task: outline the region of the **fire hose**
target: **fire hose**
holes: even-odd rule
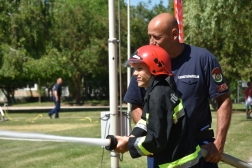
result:
[[[16,140],[41,140],[59,142],[69,142],[85,144],[89,145],[100,146],[104,146],[108,150],[113,150],[117,145],[117,140],[113,135],[109,135],[108,134],[107,139],[93,138],[89,138],[71,137],[61,136],[32,133],[21,133],[8,131],[0,130],[0,136],[5,137],[16,138],[20,138]],[[246,162],[243,161],[239,159],[224,153],[221,161],[232,166],[242,168],[252,168],[252,165],[250,165]],[[203,157],[207,157],[207,150],[203,148],[201,148],[201,150]]]

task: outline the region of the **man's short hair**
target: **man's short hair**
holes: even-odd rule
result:
[[[247,86],[250,86],[251,84],[251,82],[247,82]]]

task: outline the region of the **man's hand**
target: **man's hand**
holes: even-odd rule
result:
[[[224,149],[224,145],[221,144],[216,141],[212,142],[214,143],[205,144],[207,145],[203,145],[200,147],[207,149],[208,153],[209,154],[205,157],[205,161],[208,162],[216,163],[220,161],[221,161],[223,155]]]
[[[58,102],[59,101],[58,98],[57,96],[55,101]]]
[[[114,150],[115,152],[124,154],[126,152],[129,150],[128,147],[128,145],[129,137],[123,136],[124,137],[120,136],[115,136],[115,139],[116,137],[118,144],[117,142],[117,146]]]

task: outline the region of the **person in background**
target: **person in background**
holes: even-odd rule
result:
[[[61,85],[63,81],[62,78],[58,78],[56,83],[53,88],[53,100],[55,104],[55,108],[51,110],[48,114],[51,119],[52,117],[52,116],[55,112],[55,118],[59,118],[60,105],[61,89]]]
[[[252,111],[252,105],[249,105],[251,106],[251,110],[249,110],[249,106],[247,103],[249,94],[250,94],[250,92],[252,89],[251,90],[252,86],[252,82],[247,82],[248,89],[247,87],[244,91],[240,92],[246,96],[245,100],[245,104],[246,114],[247,119],[251,119],[252,117],[250,115]]]
[[[162,13],[153,18],[150,22],[148,26],[149,44],[161,47],[167,52],[171,59],[172,71],[177,88],[188,114],[190,127],[194,135],[201,147],[208,150],[208,154],[205,159],[204,168],[216,168],[218,167],[217,163],[222,159],[226,137],[231,118],[232,104],[230,97],[229,90],[227,85],[219,63],[215,56],[205,49],[193,46],[179,42],[179,30],[177,21],[174,16],[168,13]],[[129,86],[125,96],[124,101],[132,104],[132,112],[131,112],[133,120],[136,124],[141,118],[145,92],[145,88],[138,87],[136,77],[133,75]],[[217,111],[217,132],[215,140],[214,138],[214,132],[211,128],[212,118],[209,103],[210,98],[215,98],[219,107]],[[148,168],[158,167],[153,157],[147,157],[148,164]]]

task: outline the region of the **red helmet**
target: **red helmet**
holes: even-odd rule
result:
[[[141,47],[136,50],[125,64],[126,67],[129,67],[130,65],[134,66],[135,63],[138,63],[143,62],[147,64],[150,70],[153,75],[158,75],[163,74],[172,75],[171,64],[170,58],[168,54],[163,48],[153,45],[148,45]]]

